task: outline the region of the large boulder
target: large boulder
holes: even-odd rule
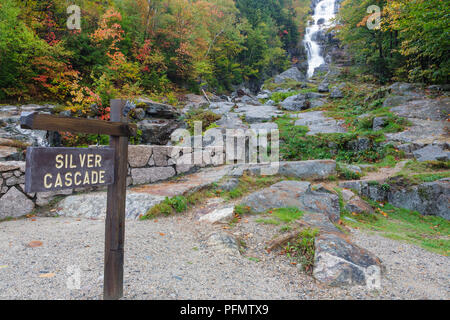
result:
[[[141,108],[145,111],[147,116],[151,118],[164,119],[176,119],[181,116],[181,112],[174,107],[170,105],[165,104],[156,102],[146,98],[140,98],[136,100],[136,106]]]
[[[450,180],[449,178],[431,182],[429,182],[414,186],[405,187],[401,185],[392,185],[388,194],[387,200],[394,206],[416,211],[420,212],[422,214],[439,216],[448,220],[450,220]]]
[[[34,205],[33,201],[29,199],[26,195],[13,186],[0,198],[0,220],[10,217],[14,218],[23,216],[30,213],[34,209]]]
[[[326,192],[312,191],[310,182],[288,181],[282,181],[271,186],[271,187],[255,192],[244,198],[241,202],[242,205],[249,206],[253,211],[261,213],[276,208],[295,207],[303,211],[322,213],[326,214],[331,221],[336,222],[340,220],[340,214],[339,199],[337,195]]]
[[[361,181],[349,181],[340,183],[339,186],[343,188],[353,189],[361,195],[375,201],[382,202],[386,201],[397,207],[419,212],[423,215],[432,215],[439,216],[450,221],[450,178],[414,185],[409,181],[399,177],[390,179],[385,185],[379,182]]]
[[[332,286],[343,286],[360,285],[376,287],[379,282],[383,268],[379,259],[371,253],[347,240],[342,234],[332,233],[321,233],[315,240],[315,247],[314,268],[313,272],[314,278],[327,285]]]
[[[182,123],[176,120],[164,119],[147,119],[137,123],[138,129],[142,131],[141,139],[140,143],[144,144],[159,145],[166,145],[170,141],[171,135],[177,128],[183,127]]]
[[[306,98],[306,95],[302,94],[298,94],[296,95],[290,96],[280,103],[280,105],[284,110],[291,111],[298,111],[306,109],[310,108],[309,107],[309,103]]]
[[[307,77],[302,73],[301,73],[297,67],[293,67],[289,69],[280,74],[275,77],[274,81],[276,84],[280,84],[286,81],[287,80],[293,80],[299,82],[306,81]]]
[[[449,161],[450,159],[450,152],[448,151],[443,150],[443,148],[439,146],[437,146],[429,145],[425,147],[420,149],[413,152],[414,157],[420,162],[429,161]]]

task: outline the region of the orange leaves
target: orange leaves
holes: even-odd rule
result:
[[[41,241],[31,241],[27,246],[31,248],[34,248],[39,247],[43,245],[43,242]]]
[[[54,273],[45,273],[40,275],[39,274],[39,278],[52,278],[56,276],[56,274]]]

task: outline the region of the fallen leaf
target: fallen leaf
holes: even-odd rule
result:
[[[0,265],[0,269],[3,269],[8,267],[8,265]]]
[[[159,233],[160,236],[165,236],[165,233]]]
[[[28,243],[28,247],[35,248],[35,247],[39,247],[43,245],[43,242],[41,241],[30,241],[32,242]]]
[[[57,274],[53,273],[47,273],[39,275],[39,278],[51,278],[55,276]]]

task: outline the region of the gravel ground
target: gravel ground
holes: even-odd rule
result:
[[[412,299],[449,299],[449,258],[427,252],[419,248],[377,236],[354,232],[353,237],[356,243],[371,250],[385,262],[388,271],[382,281],[382,290],[369,291],[364,287],[340,288],[328,288],[321,285],[305,274],[285,257],[274,252],[269,254],[264,249],[264,244],[278,232],[279,227],[254,223],[255,217],[246,217],[234,227],[223,231],[223,226],[198,223],[194,212],[185,215],[159,219],[155,221],[127,221],[126,225],[124,299]],[[0,299],[101,299],[103,278],[104,220],[38,217],[34,220],[26,219],[0,223]],[[247,246],[243,255],[234,255],[208,247],[207,240],[210,234],[224,231],[232,233],[244,241]],[[68,289],[67,283],[71,278],[71,265],[81,271],[81,289]],[[42,241],[42,246],[32,248],[27,245],[32,241]],[[258,262],[248,257],[258,258]]]

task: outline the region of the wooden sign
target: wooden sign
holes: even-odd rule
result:
[[[118,299],[123,296],[123,279],[125,224],[126,185],[128,153],[128,137],[136,135],[137,129],[136,125],[127,123],[128,111],[125,100],[111,100],[110,121],[64,117],[34,113],[21,114],[21,127],[25,129],[59,131],[64,132],[102,134],[110,135],[110,148],[92,148],[88,149],[68,148],[28,148],[27,153],[25,191],[30,192],[46,191],[98,185],[108,185],[105,230],[104,293],[103,298],[109,300]]]
[[[78,148],[61,148],[27,147],[25,181],[25,192],[29,193],[61,190],[95,186],[105,186],[114,183],[114,149],[110,148],[90,148],[86,149]]]

